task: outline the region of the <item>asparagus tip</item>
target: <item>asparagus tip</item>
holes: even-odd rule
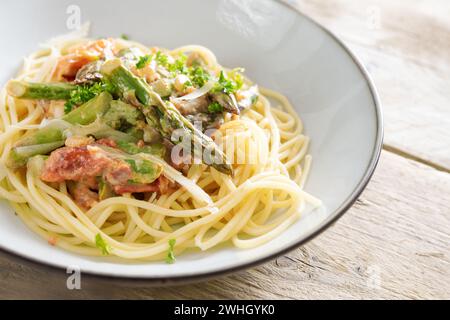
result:
[[[20,97],[24,95],[26,91],[26,87],[25,86],[22,82],[16,80],[12,80],[10,81],[9,81],[6,88],[9,95],[13,96],[14,97]]]

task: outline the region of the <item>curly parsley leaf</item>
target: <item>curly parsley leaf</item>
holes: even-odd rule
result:
[[[202,87],[210,78],[210,75],[202,68],[198,66],[197,67],[191,68],[189,71],[189,75],[188,75],[191,81],[194,85],[198,87]]]
[[[186,55],[182,54],[175,60],[175,62],[174,63],[169,65],[168,68],[169,71],[175,74],[178,72],[178,73],[185,74],[188,72],[188,67],[187,69],[186,62],[187,58]]]
[[[216,113],[223,112],[223,106],[221,105],[217,102],[212,102],[208,107],[208,112],[211,113]]]
[[[169,264],[173,264],[174,263],[176,259],[174,253],[174,247],[176,243],[176,239],[170,239],[168,242],[169,246],[168,253],[166,258],[166,262]]]
[[[70,94],[70,99],[66,101],[64,106],[64,110],[66,114],[70,112],[74,107],[82,104],[90,100],[99,94],[105,91],[112,92],[114,91],[111,84],[103,81],[102,82],[98,82],[91,85],[80,85],[75,88],[77,89],[72,90]]]
[[[101,250],[103,255],[109,255],[111,251],[111,247],[109,245],[102,237],[100,233],[98,233],[95,238],[95,246]]]

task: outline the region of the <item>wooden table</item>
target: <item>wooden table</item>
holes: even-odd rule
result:
[[[339,0],[293,0],[296,6],[337,34],[362,59],[372,76],[378,89],[384,109],[385,125],[385,144],[377,171],[360,199],[333,227],[306,245],[264,265],[228,277],[194,285],[158,288],[130,286],[126,284],[103,280],[84,279],[81,290],[66,290],[66,275],[7,256],[0,256],[0,297],[7,298],[261,298],[301,299],[322,298],[450,298],[450,19],[450,2],[446,0],[367,0],[361,1]]]

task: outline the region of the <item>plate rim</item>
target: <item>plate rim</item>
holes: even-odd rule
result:
[[[146,285],[175,284],[183,284],[192,283],[219,277],[254,267],[267,262],[287,253],[303,245],[325,231],[347,212],[356,201],[364,190],[373,175],[379,161],[382,149],[384,134],[384,124],[381,104],[378,92],[369,73],[364,65],[360,60],[338,36],[313,18],[309,16],[293,5],[285,0],[271,0],[286,7],[314,24],[331,37],[348,55],[359,69],[369,88],[375,108],[376,122],[376,137],[370,160],[362,178],[358,183],[354,189],[338,208],[331,213],[315,230],[309,232],[306,237],[272,254],[257,259],[253,261],[229,268],[225,268],[207,272],[202,272],[197,274],[162,276],[117,275],[115,274],[102,274],[87,270],[81,270],[83,276],[92,279],[111,280],[123,282],[134,285],[140,282]],[[0,246],[0,252],[4,255],[18,259],[41,268],[59,272],[64,271],[63,267],[55,265],[50,262],[43,262],[23,254],[13,252]]]

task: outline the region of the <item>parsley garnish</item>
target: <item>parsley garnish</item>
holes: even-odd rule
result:
[[[129,40],[130,39],[128,35],[124,34],[120,34],[122,35],[120,37],[125,40]]]
[[[152,56],[150,55],[145,55],[140,57],[138,62],[136,63],[136,67],[137,69],[141,69],[143,68],[151,62],[152,58]]]
[[[174,254],[174,247],[176,243],[176,239],[170,239],[168,242],[169,246],[168,253],[166,258],[166,262],[169,264],[173,264],[175,261],[176,260]]]
[[[111,251],[111,248],[105,241],[102,237],[100,233],[98,233],[95,238],[95,246],[101,250],[103,255],[109,255]]]
[[[221,105],[217,102],[211,102],[213,103],[209,104],[208,108],[208,112],[211,113],[216,113],[223,112],[223,108],[222,105]]]
[[[103,82],[98,82],[92,85],[80,85],[75,88],[70,94],[70,99],[66,101],[64,106],[64,110],[66,114],[72,111],[73,107],[80,105],[90,100],[102,92],[107,91],[112,92],[113,90],[110,84]]]
[[[164,67],[168,67],[169,63],[168,62],[168,56],[163,53],[160,51],[158,51],[155,56],[155,60],[156,60],[158,64]]]
[[[151,162],[147,160],[142,160],[142,161],[138,166],[138,171],[136,172],[143,174],[154,174],[155,172],[155,165]]]

